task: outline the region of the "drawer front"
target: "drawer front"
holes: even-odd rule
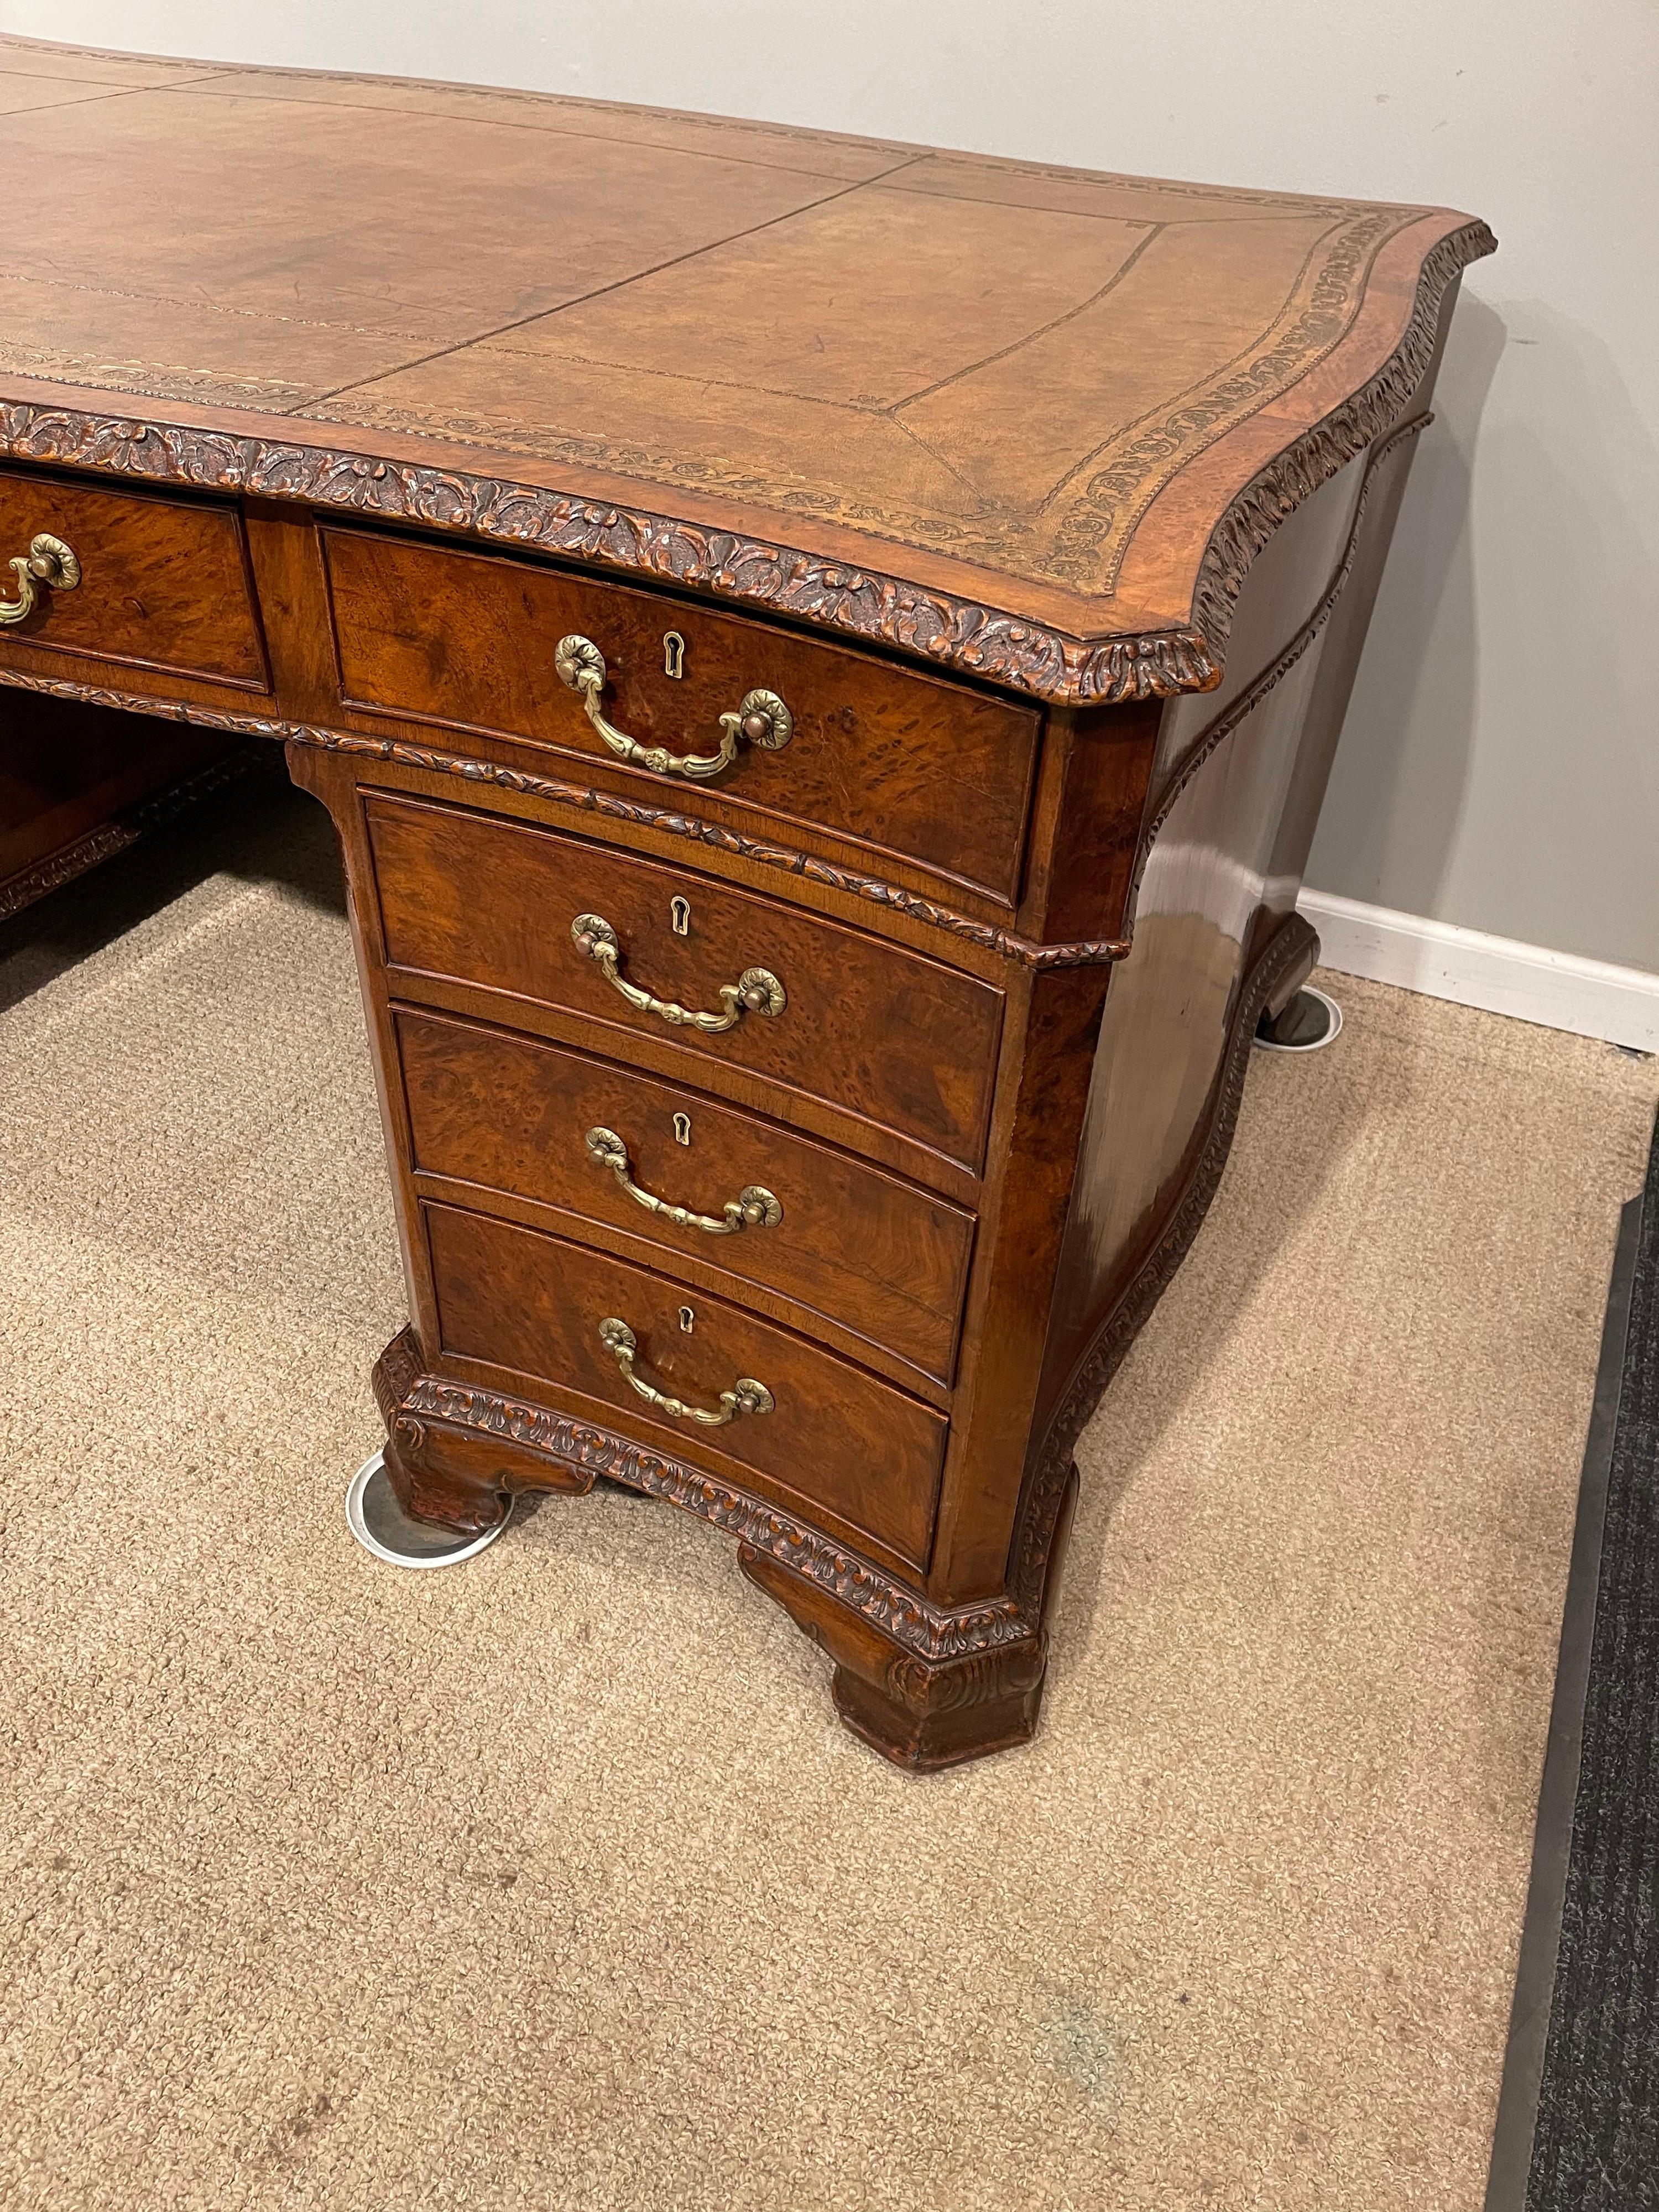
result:
[[[978,1173],[982,1158],[1001,1015],[1002,994],[988,984],[869,934],[690,872],[498,817],[377,795],[364,802],[388,964],[404,996],[421,975],[471,983],[599,1022],[621,1033],[675,1045],[704,1068],[739,1068],[898,1133]],[[633,1006],[573,938],[573,924],[582,915],[599,918],[614,932],[620,977],[661,1003],[722,1019],[732,1008],[720,991],[763,970],[784,987],[781,1012],[742,1012],[731,1027],[713,1034]]]
[[[932,1380],[950,1385],[973,1232],[973,1217],[915,1187],[763,1120],[588,1054],[456,1019],[404,1009],[396,1017],[416,1169],[548,1204],[659,1244],[671,1269],[677,1252],[773,1291],[902,1358]],[[641,1206],[617,1176],[613,1147],[586,1142],[589,1131],[620,1138],[629,1184],[696,1217],[690,1222]]]
[[[943,1416],[840,1358],[714,1297],[588,1248],[454,1207],[432,1205],[424,1209],[442,1347],[447,1354],[544,1379],[610,1407],[624,1433],[648,1437],[665,1451],[702,1448],[761,1476],[770,1492],[832,1513],[911,1565],[924,1566],[936,1505],[947,1426]],[[763,1385],[772,1401],[769,1411],[741,1413],[718,1428],[673,1415],[637,1393],[599,1333],[604,1321],[622,1322],[635,1337],[634,1370],[640,1381],[690,1407],[719,1412],[722,1395],[746,1378]]]
[[[605,719],[641,744],[684,757],[718,751],[720,719],[757,688],[777,694],[793,719],[789,741],[777,750],[744,742],[729,766],[708,781],[635,771],[652,793],[711,793],[729,808],[752,814],[757,834],[787,838],[792,825],[819,829],[863,846],[877,873],[884,854],[910,860],[1006,907],[1016,902],[1040,722],[1036,711],[750,621],[617,586],[489,556],[341,531],[325,531],[343,696],[348,702],[521,738],[616,766],[577,696],[555,672],[556,647],[568,634],[586,636],[603,654],[606,679],[600,702]],[[668,674],[674,636],[683,641],[679,677]]]
[[[27,555],[36,535],[46,533],[68,544],[79,565],[79,581],[72,589],[42,588],[33,611],[21,623],[0,627],[0,653],[19,646],[118,663],[131,670],[185,674],[258,691],[269,690],[268,670],[250,581],[241,520],[234,509],[0,473],[0,564]],[[17,595],[12,570],[0,565],[8,599]]]

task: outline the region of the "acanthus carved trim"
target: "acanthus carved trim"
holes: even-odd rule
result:
[[[0,685],[191,723],[194,726],[373,759],[505,789],[696,842],[842,892],[904,915],[1024,966],[1041,971],[1109,963],[1127,955],[1127,940],[1084,940],[1044,945],[969,916],[883,879],[863,875],[785,845],[754,839],[692,815],[501,764],[428,747],[59,680],[38,678],[0,665]]]
[[[1294,913],[1284,921],[1251,969],[1237,1002],[1209,1124],[1185,1190],[1161,1235],[1102,1322],[1075,1365],[1035,1459],[1020,1506],[1011,1559],[1009,1586],[1023,1613],[1034,1618],[1041,1612],[1052,1540],[1077,1442],[1121,1362],[1183,1261],[1218,1187],[1235,1132],[1256,1024],[1276,986],[1318,940],[1308,922]]]
[[[821,628],[843,632],[1059,702],[1116,702],[1206,688],[1218,672],[1203,639],[1187,628],[1099,641],[1083,641],[1033,622],[866,568],[636,508],[566,495],[510,480],[160,422],[18,402],[0,404],[0,454],[226,493],[305,502],[574,559],[755,605]]]
[[[1260,550],[1295,508],[1363,450],[1392,428],[1423,381],[1435,354],[1442,304],[1451,284],[1468,264],[1495,251],[1497,241],[1486,222],[1474,221],[1443,238],[1425,256],[1419,272],[1412,314],[1395,351],[1364,387],[1280,453],[1235,496],[1211,536],[1199,572],[1190,617],[1194,629],[1219,663],[1231,632],[1233,611],[1248,571]]]
[[[1486,225],[1474,222],[1447,235],[1425,257],[1407,326],[1389,359],[1360,392],[1304,433],[1236,496],[1209,538],[1188,622],[1162,631],[1088,639],[870,569],[653,513],[503,479],[293,442],[25,402],[0,403],[0,451],[20,459],[222,492],[305,502],[546,552],[767,608],[813,625],[856,636],[1062,704],[1113,703],[1209,689],[1219,677],[1234,601],[1254,556],[1292,508],[1397,419],[1431,359],[1441,301],[1459,270],[1496,246]]]
[[[1047,1641],[1040,1632],[1030,1635],[1028,1641],[935,1666],[909,1655],[895,1659],[886,1669],[884,1684],[887,1694],[913,1714],[923,1718],[1030,1692],[1042,1680],[1047,1661]]]
[[[484,1389],[453,1383],[422,1371],[418,1342],[408,1328],[390,1346],[376,1370],[376,1395],[389,1430],[410,1420],[497,1437],[580,1474],[601,1476],[671,1503],[709,1522],[837,1599],[921,1662],[933,1665],[1030,1641],[1036,1630],[1009,1598],[957,1609],[941,1609],[878,1566],[760,1499],[662,1453],[535,1403],[508,1399]]]

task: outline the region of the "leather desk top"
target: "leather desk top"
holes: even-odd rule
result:
[[[1237,579],[1282,514],[1401,415],[1432,352],[1440,301],[1462,265],[1493,248],[1486,227],[1454,212],[1119,177],[765,125],[516,92],[147,60],[0,37],[0,142],[19,209],[0,249],[0,452],[163,481],[293,497],[517,542],[711,591],[891,645],[1054,700],[1108,699],[1203,688],[1217,681]]]

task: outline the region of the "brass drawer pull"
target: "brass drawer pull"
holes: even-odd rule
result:
[[[693,1027],[705,1033],[718,1034],[732,1029],[746,1012],[770,1018],[782,1012],[787,1002],[784,987],[775,975],[761,967],[744,969],[737,982],[720,985],[717,994],[726,1003],[724,1013],[688,1010],[674,1002],[661,1000],[620,974],[621,948],[616,931],[605,917],[586,913],[576,917],[571,925],[572,937],[579,950],[592,959],[615,988],[632,1006],[654,1014],[672,1025]]]
[[[632,1179],[630,1158],[625,1141],[612,1130],[599,1126],[586,1132],[585,1146],[600,1165],[611,1169],[623,1190],[648,1212],[681,1227],[693,1227],[710,1235],[725,1236],[747,1229],[777,1226],[782,1219],[781,1204],[771,1192],[762,1186],[745,1185],[736,1200],[726,1202],[720,1217],[707,1215],[667,1201],[639,1187]]]
[[[774,1410],[775,1401],[771,1392],[753,1378],[739,1378],[731,1389],[720,1393],[720,1410],[714,1412],[690,1405],[647,1383],[635,1372],[634,1363],[637,1349],[636,1334],[624,1321],[611,1316],[600,1322],[598,1333],[632,1389],[647,1401],[674,1419],[688,1419],[708,1427],[724,1425],[740,1413],[763,1414]]]
[[[41,586],[63,592],[75,589],[82,579],[78,558],[66,542],[44,532],[33,538],[27,556],[12,556],[9,564],[17,577],[19,597],[15,600],[0,602],[0,627],[21,623],[35,608]]]
[[[793,733],[793,715],[782,699],[770,690],[757,688],[746,693],[736,711],[720,714],[721,744],[716,754],[675,756],[660,747],[646,747],[611,724],[601,712],[600,699],[608,676],[604,653],[592,641],[576,634],[562,638],[556,649],[555,669],[561,681],[580,696],[587,718],[606,746],[621,759],[660,775],[705,780],[717,775],[735,760],[740,739],[769,750],[784,747]]]

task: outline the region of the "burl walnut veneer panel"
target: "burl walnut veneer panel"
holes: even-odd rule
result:
[[[52,180],[7,232],[0,337],[0,684],[24,696],[0,789],[37,790],[51,707],[129,714],[79,751],[100,793],[179,742],[154,718],[277,741],[339,830],[409,1287],[410,1322],[376,1367],[390,1480],[408,1510],[459,1529],[494,1526],[514,1492],[620,1482],[726,1531],[744,1571],[826,1651],[846,1725],[901,1765],[930,1769],[1025,1741],[1036,1726],[1081,1429],[1193,1238],[1222,1171],[1257,1022],[1285,1006],[1318,953],[1296,897],[1407,472],[1422,439],[1462,268],[1494,244],[1483,223],[1445,210],[1124,178],[746,122],[489,89],[143,61],[0,39],[0,147],[17,174]],[[84,827],[92,786],[58,795]]]
[[[698,1075],[715,1088],[733,1066],[899,1134],[974,1172],[982,1157],[1002,1008],[1001,994],[986,984],[879,939],[729,888],[706,876],[472,813],[373,796],[367,808],[387,969],[403,995],[420,995],[425,981],[453,979],[525,1002],[512,1018],[540,1008],[575,1013],[601,1030],[659,1039],[652,1015],[630,1007],[574,940],[574,926],[589,914],[611,924],[625,948],[629,980],[678,1006],[720,1013],[720,988],[758,968],[783,985],[781,1009],[713,1036],[683,1024],[668,1031],[675,1046],[703,1065]],[[677,897],[690,909],[683,933],[675,928]]]
[[[588,1053],[409,1007],[395,1015],[416,1175],[512,1194],[657,1246],[661,1265],[680,1271],[714,1264],[788,1301],[802,1327],[830,1327],[831,1340],[862,1357],[887,1350],[921,1377],[949,1388],[975,1227],[972,1214],[847,1153],[727,1106],[690,1085],[665,1084]],[[587,1136],[595,1128],[620,1137],[635,1188],[717,1223],[745,1189],[760,1188],[775,1199],[781,1218],[756,1234],[736,1230],[712,1248],[706,1229],[643,1208]]]

